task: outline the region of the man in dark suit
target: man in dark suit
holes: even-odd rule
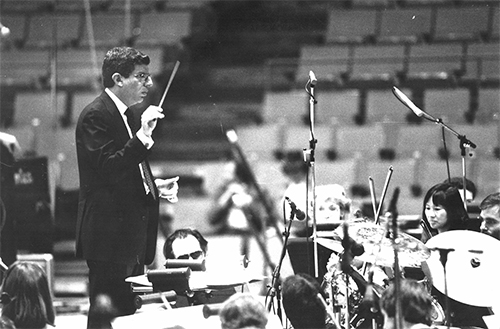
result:
[[[132,293],[124,278],[144,274],[144,265],[153,262],[155,255],[160,196],[174,203],[177,199],[177,178],[153,180],[147,157],[154,142],[151,135],[159,119],[164,117],[162,108],[150,105],[142,114],[140,120],[135,120],[129,109],[132,105],[142,102],[153,84],[149,70],[150,58],[146,55],[130,47],[116,47],[106,53],[102,68],[102,76],[105,89],[98,97],[82,110],[76,128],[76,142],[80,183],[80,189],[76,233],[76,254],[87,261],[89,269],[89,284],[90,306],[88,317],[88,328],[112,327],[108,317],[103,317],[96,302],[98,296],[109,296],[116,316],[135,313]]]

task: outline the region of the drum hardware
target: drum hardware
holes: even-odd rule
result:
[[[427,248],[433,251],[430,256],[425,262],[428,268],[428,274],[434,287],[444,294],[447,287],[448,297],[465,304],[480,307],[490,307],[498,303],[498,297],[500,293],[500,286],[491,283],[496,282],[499,270],[498,259],[498,250],[500,250],[500,241],[485,234],[472,231],[456,230],[441,233],[430,239],[426,244]],[[447,260],[444,267],[441,261],[439,253],[434,252],[442,249],[447,250],[454,249],[447,256]]]

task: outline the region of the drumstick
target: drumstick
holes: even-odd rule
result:
[[[175,75],[177,71],[180,64],[180,62],[178,61],[176,61],[172,72],[169,80],[166,87],[162,97],[158,106],[161,107],[162,107],[164,101],[167,93]]]
[[[385,197],[387,189],[388,186],[393,172],[393,168],[394,167],[390,166],[388,171],[385,183],[383,189],[380,202],[378,206],[377,213],[376,211],[375,218],[375,223],[378,224],[379,222],[379,217],[382,207]]]
[[[372,205],[374,214],[374,219],[377,212],[376,198],[375,194],[374,181],[372,177],[370,175],[369,177],[369,184],[371,196]]]

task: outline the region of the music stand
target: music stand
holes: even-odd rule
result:
[[[295,274],[300,273],[305,273],[315,277],[315,266],[313,244],[312,240],[305,237],[290,237],[287,244],[287,248],[292,267]],[[318,278],[322,278],[326,273],[326,266],[332,252],[332,250],[318,244]]]

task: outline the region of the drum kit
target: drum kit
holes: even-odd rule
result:
[[[468,305],[482,307],[494,307],[495,303],[499,305],[500,285],[495,283],[495,278],[500,271],[497,253],[500,249],[500,241],[481,233],[470,231],[450,231],[439,234],[432,238],[425,244],[407,233],[399,232],[396,239],[391,239],[387,227],[366,220],[346,221],[347,231],[343,230],[341,226],[334,231],[337,239],[323,238],[316,238],[317,243],[333,252],[327,266],[327,272],[323,281],[323,287],[329,297],[327,301],[337,317],[336,322],[345,329],[356,328],[382,328],[382,319],[378,305],[379,298],[396,273],[404,279],[408,274],[420,271],[425,278],[421,282],[430,294],[432,287],[452,299]],[[346,252],[342,242],[345,231],[357,243],[363,246],[364,252],[360,255],[354,255],[351,265],[352,271],[347,274],[342,269],[342,256]],[[433,296],[432,300],[433,312],[432,317],[434,326],[447,325],[446,305],[441,305]],[[394,266],[397,257],[400,271],[395,271]]]

